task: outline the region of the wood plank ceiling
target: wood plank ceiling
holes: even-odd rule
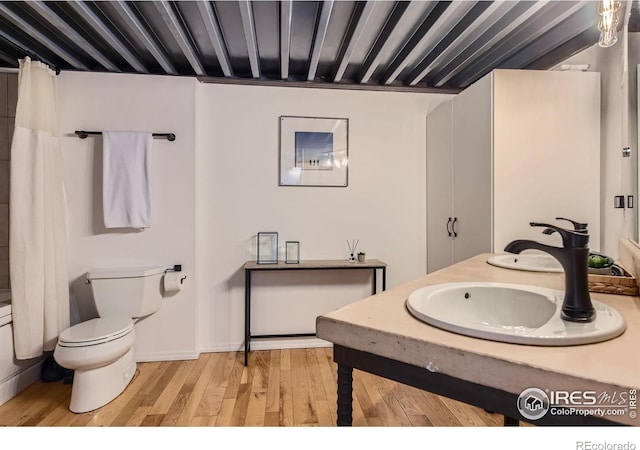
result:
[[[313,86],[346,85],[353,87],[458,91],[464,88],[495,68],[547,69],[577,52],[598,42],[597,3],[592,1],[258,1],[22,1],[0,1],[0,67],[18,67],[18,59],[28,55],[61,70],[158,74],[199,77],[237,82],[256,82],[305,83]]]

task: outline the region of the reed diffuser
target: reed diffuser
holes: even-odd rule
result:
[[[347,244],[349,248],[350,254],[349,258],[348,259],[349,262],[355,262],[356,260],[356,249],[359,242],[359,240],[354,240],[350,243],[347,239]]]

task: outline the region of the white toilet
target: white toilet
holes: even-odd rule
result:
[[[122,393],[132,379],[136,369],[133,353],[135,340],[134,319],[145,317],[159,310],[163,296],[162,279],[165,269],[158,267],[123,269],[100,269],[88,271],[86,278],[91,285],[99,317],[73,326],[63,331],[60,335],[54,353],[54,358],[61,367],[75,370],[69,409],[75,413],[82,413],[96,409],[110,402]]]

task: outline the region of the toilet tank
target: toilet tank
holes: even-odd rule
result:
[[[90,282],[99,317],[122,316],[134,318],[145,317],[157,311],[160,307],[163,296],[162,279],[165,269],[158,267],[137,267],[133,268],[122,268],[94,269],[86,273],[86,278]]]

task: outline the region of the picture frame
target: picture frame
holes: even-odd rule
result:
[[[348,187],[348,118],[333,118],[290,116],[280,116],[280,159],[279,186],[309,186]]]
[[[257,232],[257,264],[278,264],[278,232]]]
[[[298,264],[300,261],[300,241],[286,241],[285,248],[285,264]]]

